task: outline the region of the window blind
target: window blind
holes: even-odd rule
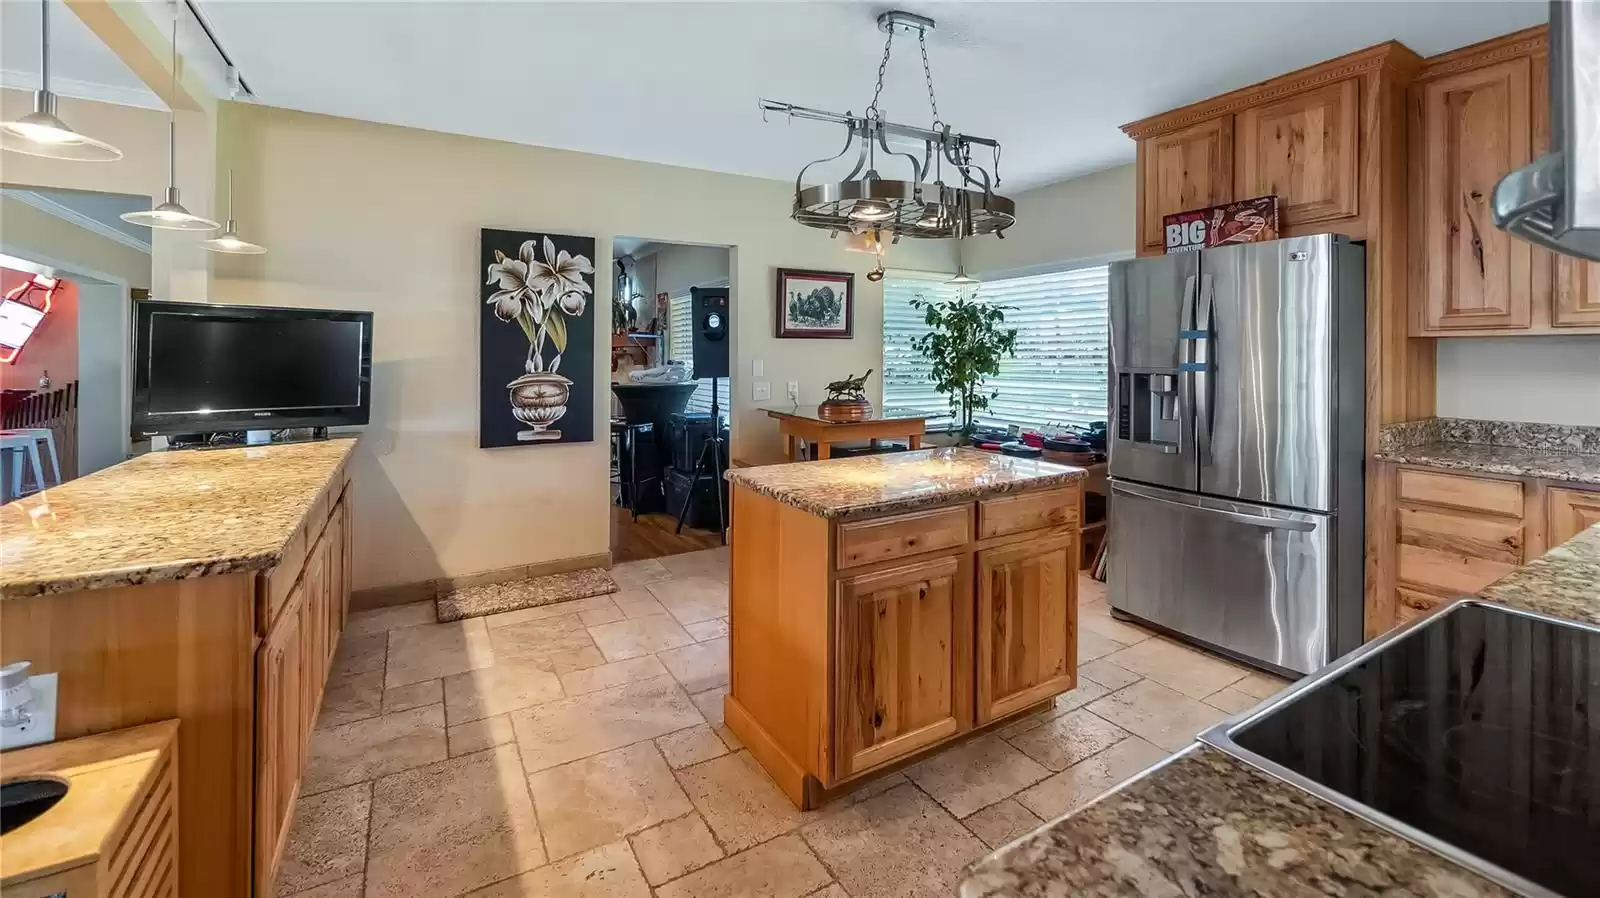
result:
[[[943,301],[956,298],[960,288],[943,283],[949,276],[910,272],[889,272],[884,279],[884,357],[882,369],[883,403],[885,407],[906,408],[933,415],[948,416],[949,406],[947,398],[934,389],[931,364],[911,347],[911,340],[928,331],[923,314],[912,308],[911,300],[919,295],[930,301]]]
[[[1007,306],[1006,326],[1017,328],[1016,358],[1003,359],[1000,374],[987,380],[990,388],[1000,393],[977,421],[1000,426],[1015,424],[1027,429],[1054,429],[1066,425],[1082,426],[1108,418],[1109,339],[1108,326],[1108,266],[1101,265],[1050,273],[985,281],[976,293],[980,300]],[[943,411],[949,408],[944,397],[933,390],[930,366],[910,348],[910,341],[928,328],[908,303],[918,292],[933,300],[954,297],[957,288],[896,272],[885,279],[885,404]]]
[[[669,298],[669,310],[667,359],[681,361],[691,372],[693,368],[693,345],[692,334],[693,326],[691,294]],[[711,380],[701,379],[685,407],[685,411],[710,414],[711,409]],[[728,404],[727,389],[729,383],[723,382],[721,403],[725,414]]]

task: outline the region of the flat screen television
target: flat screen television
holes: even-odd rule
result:
[[[132,411],[132,433],[136,440],[152,436],[227,431],[363,425],[369,420],[371,376],[372,312],[185,303],[146,300],[135,303]]]

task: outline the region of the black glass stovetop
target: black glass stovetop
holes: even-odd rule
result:
[[[1430,620],[1349,669],[1230,734],[1238,746],[1552,892],[1574,898],[1600,896],[1600,631],[1550,621],[1479,603],[1463,603]]]

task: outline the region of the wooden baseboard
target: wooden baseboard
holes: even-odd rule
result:
[[[560,559],[503,568],[451,577],[358,590],[351,593],[350,610],[359,611],[432,600],[442,593],[471,586],[485,585],[597,567],[609,569],[612,565],[610,551],[604,553]]]

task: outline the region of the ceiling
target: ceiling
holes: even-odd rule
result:
[[[790,180],[805,162],[836,153],[843,136],[836,127],[807,121],[763,120],[755,104],[760,97],[838,111],[865,108],[883,45],[873,19],[889,4],[856,2],[568,2],[203,0],[202,11],[262,103],[381,122],[740,174]],[[1002,140],[1001,174],[1008,193],[1133,160],[1133,144],[1118,132],[1118,125],[1394,37],[1425,56],[1543,21],[1548,7],[1538,0],[1491,2],[1027,2],[918,0],[905,6],[939,20],[928,42],[942,118],[959,130]],[[881,106],[892,120],[921,125],[931,120],[914,42],[898,40]],[[110,77],[94,54],[69,47],[59,52],[62,78],[95,77]],[[12,65],[14,8],[17,0],[3,0],[6,66]]]

